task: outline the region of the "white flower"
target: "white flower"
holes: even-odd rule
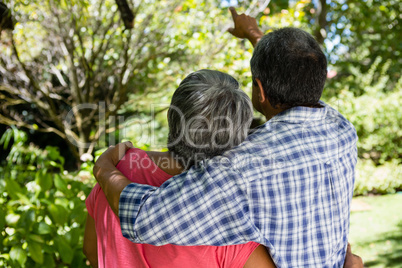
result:
[[[80,160],[83,162],[89,161],[93,161],[93,156],[91,154],[85,153],[81,155]]]

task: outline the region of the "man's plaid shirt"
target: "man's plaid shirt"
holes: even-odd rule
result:
[[[159,188],[132,183],[123,190],[120,199],[119,210],[122,232],[125,237],[136,243],[191,245],[223,245],[238,244],[253,241],[263,244],[267,247],[277,267],[342,267],[346,251],[348,238],[350,206],[353,193],[355,167],[357,159],[356,132],[352,124],[333,108],[326,105],[322,108],[293,107],[277,115],[260,127],[240,145],[220,156],[200,163],[198,167],[170,179]]]

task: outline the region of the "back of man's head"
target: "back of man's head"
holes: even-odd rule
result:
[[[288,108],[296,106],[316,106],[321,96],[325,83],[327,72],[327,63],[326,58],[319,45],[313,37],[305,31],[294,28],[283,28],[272,32],[261,38],[254,51],[251,61],[251,70],[254,84],[256,78],[260,80],[266,96],[273,107],[280,108]]]

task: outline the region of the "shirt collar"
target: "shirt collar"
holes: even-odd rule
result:
[[[290,108],[274,116],[269,122],[280,122],[297,123],[301,123],[306,121],[317,120],[323,120],[326,116],[328,111],[328,107],[323,102],[319,102],[324,106],[320,108],[312,108],[300,106]]]

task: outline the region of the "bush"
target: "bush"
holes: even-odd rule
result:
[[[337,109],[355,126],[359,139],[357,143],[359,159],[356,172],[355,195],[364,195],[368,193],[393,193],[398,189],[402,188],[402,108],[400,104],[402,100],[402,77],[395,82],[389,74],[392,62],[388,59],[384,61],[381,57],[377,57],[368,70],[364,72],[358,68],[351,68],[350,73],[328,81],[327,88],[324,92],[324,99],[331,105]]]
[[[64,159],[60,156],[58,148],[49,146],[44,150],[26,144],[26,137],[25,133],[14,128],[9,128],[0,141],[6,148],[10,139],[14,140],[6,165],[0,168],[1,175],[0,186],[0,238],[1,244],[0,267],[87,267],[85,257],[82,252],[83,238],[86,216],[85,199],[92,187],[89,183],[91,164],[83,164],[81,171],[71,174],[63,170]]]
[[[389,82],[390,78],[386,73],[389,68],[389,64],[379,67],[382,58],[379,57],[367,73],[362,73],[356,69],[355,75],[347,77],[337,82],[329,82],[329,90],[325,94],[325,100],[334,107],[338,109],[355,127],[359,138],[358,142],[359,156],[360,158],[373,160],[377,164],[382,164],[393,159],[401,159],[402,155],[402,107],[400,104],[402,101],[402,77],[391,87],[385,88],[385,84]],[[381,74],[381,79],[374,79],[377,74]],[[350,86],[355,83],[359,85],[357,88]]]
[[[391,193],[395,193],[397,189],[402,189],[402,167],[397,160],[389,161],[382,165],[378,166],[371,160],[359,160],[357,165],[355,187],[354,191],[354,195],[365,195],[369,193],[387,194]]]

